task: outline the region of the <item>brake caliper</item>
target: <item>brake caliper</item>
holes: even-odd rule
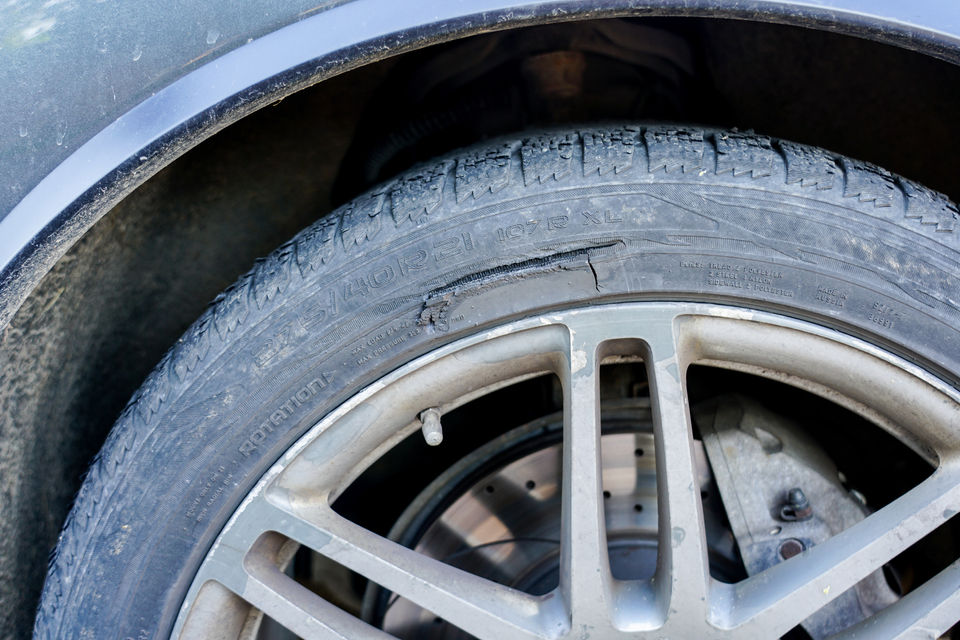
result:
[[[836,467],[825,451],[798,426],[745,397],[726,396],[695,411],[695,416],[722,500],[748,575],[755,575],[776,564],[787,561],[864,519],[869,513],[862,496],[843,487]],[[801,624],[815,640],[826,637],[862,620],[897,600],[898,596],[887,583],[882,571],[878,569]]]

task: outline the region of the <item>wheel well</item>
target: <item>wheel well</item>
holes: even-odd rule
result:
[[[5,330],[0,343],[0,410],[4,416],[0,441],[0,473],[7,488],[0,539],[0,572],[20,576],[16,593],[0,592],[1,609],[21,616],[4,622],[26,636],[44,574],[45,562],[85,470],[128,398],[161,356],[216,294],[254,262],[308,223],[393,172],[480,137],[534,125],[632,117],[746,128],[868,160],[958,198],[957,161],[951,152],[960,132],[960,69],[948,63],[886,45],[821,31],[740,21],[689,18],[616,21],[648,39],[633,48],[634,58],[583,49],[587,35],[610,25],[589,22],[527,28],[511,34],[486,34],[400,56],[343,74],[258,111],[191,150],[127,197],[77,242],[34,291]],[[479,75],[474,60],[453,72],[435,61],[462,57],[469,48],[498,58]],[[592,76],[591,60],[599,54],[619,65],[616,83]]]

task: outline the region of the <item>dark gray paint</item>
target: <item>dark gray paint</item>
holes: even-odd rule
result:
[[[191,1],[110,0],[101,2],[26,0],[0,7],[0,185],[0,216],[5,214],[54,167],[114,120],[176,79],[249,41],[335,3],[331,0],[297,0],[282,3],[266,0],[228,4]]]
[[[589,2],[518,0],[432,0],[408,3],[385,0],[281,3],[265,0],[239,8],[201,0],[165,3],[107,1],[95,3],[33,1],[9,4],[0,10],[0,192],[0,325],[4,327],[34,285],[77,238],[124,195],[178,155],[236,119],[269,102],[347,68],[444,39],[522,24],[611,15],[709,15],[809,25],[892,42],[960,63],[960,4],[937,1],[903,3],[896,0],[829,0],[798,2],[783,0],[596,0]]]

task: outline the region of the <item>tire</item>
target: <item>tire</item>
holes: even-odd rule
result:
[[[328,215],[265,258],[221,295],[168,353],[128,404],[91,468],[63,530],[48,574],[36,622],[36,638],[147,638],[168,636],[196,572],[225,524],[264,473],[314,424],[365,386],[431,350],[495,325],[554,310],[626,301],[687,301],[740,307],[806,320],[863,340],[907,360],[954,389],[960,377],[960,251],[956,208],[941,195],[873,166],[824,151],[748,133],[662,126],[605,125],[564,131],[546,131],[481,144],[416,168]]]

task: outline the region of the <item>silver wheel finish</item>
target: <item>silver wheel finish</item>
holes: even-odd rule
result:
[[[390,636],[332,605],[286,576],[280,568],[294,541],[354,571],[479,638],[774,637],[782,635],[960,511],[960,400],[956,392],[921,370],[865,342],[809,323],[735,308],[683,303],[633,303],[599,306],[532,318],[477,334],[419,358],[354,396],[309,431],[269,470],[232,516],[199,570],[178,617],[173,637],[240,637],[255,630],[257,617],[245,615],[248,603],[305,638],[382,638]],[[695,451],[684,383],[685,368],[696,363],[742,370],[788,382],[838,402],[893,433],[936,466],[924,482],[868,518],[799,555],[734,585],[710,578]],[[560,587],[549,595],[533,596],[490,582],[382,538],[335,513],[329,505],[356,476],[402,438],[421,428],[420,413],[435,406],[442,414],[510,381],[550,372],[560,377],[564,395]],[[651,385],[658,496],[658,565],[650,580],[614,580],[608,562],[601,480],[598,366],[606,357],[639,356],[646,362]],[[851,637],[896,638],[917,630],[940,634],[957,621],[960,566],[957,561],[926,584],[846,634]]]

